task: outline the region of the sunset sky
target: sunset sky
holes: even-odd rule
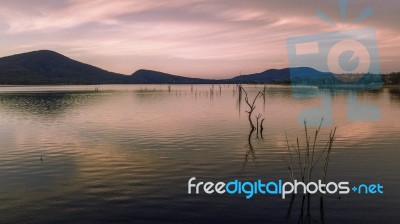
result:
[[[339,0],[251,0],[247,1],[239,0],[175,0],[167,1],[145,0],[78,0],[2,0],[0,4],[0,57],[8,55],[42,49],[53,50],[72,58],[108,70],[125,74],[130,74],[142,68],[195,77],[208,77],[219,78],[262,71],[267,69],[288,67],[286,41],[288,37],[341,30]],[[351,28],[372,27],[376,29],[380,58],[383,72],[400,71],[400,23],[399,19],[400,0],[349,0],[345,28],[349,28],[349,24],[357,18],[365,8],[372,7],[374,14]],[[332,20],[340,25],[333,27],[315,16],[318,9],[326,13]]]

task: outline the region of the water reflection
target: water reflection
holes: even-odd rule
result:
[[[257,120],[257,128],[253,129],[252,127],[249,131],[249,133],[247,139],[246,151],[245,156],[244,162],[242,166],[243,169],[247,166],[249,158],[250,157],[253,162],[257,164],[255,150],[252,140],[253,140],[253,136],[254,132],[256,132],[256,136],[255,139],[259,145],[264,139],[263,132],[264,129],[263,124],[265,118],[261,120],[261,123],[259,123],[259,119],[261,116],[261,114],[260,114],[256,116]]]
[[[242,115],[238,115],[236,105],[238,98],[236,86],[215,86],[211,95],[212,85],[171,85],[168,92],[168,86],[148,86],[148,92],[143,86],[102,86],[98,92],[79,92],[53,91],[30,93],[10,92],[0,94],[0,184],[0,196],[0,223],[29,223],[34,216],[37,223],[78,223],[84,220],[95,223],[141,223],[178,222],[201,223],[213,222],[226,223],[278,223],[285,217],[286,222],[328,222],[333,223],[378,222],[383,218],[389,222],[396,223],[396,208],[400,198],[398,192],[391,192],[383,197],[370,197],[365,200],[358,198],[346,198],[346,203],[336,203],[324,196],[323,201],[316,195],[308,199],[302,195],[285,200],[275,197],[256,196],[250,200],[226,195],[187,195],[187,180],[193,176],[207,180],[255,180],[260,178],[274,180],[289,176],[282,157],[286,151],[284,136],[286,129],[290,134],[289,139],[302,134],[304,128],[297,125],[298,111],[311,106],[318,107],[320,99],[294,100],[290,92],[290,86],[269,86],[259,101],[252,117],[255,127],[257,122],[254,115],[263,114],[260,118],[258,136],[249,126],[247,114],[243,112],[247,107],[243,96]],[[395,189],[398,185],[398,158],[399,121],[384,115],[380,121],[365,123],[350,123],[339,113],[346,110],[347,98],[343,95],[335,98],[338,113],[340,130],[329,177],[335,180],[368,181],[382,180],[388,188]],[[389,102],[398,93],[385,92],[377,97],[368,97],[376,93],[358,93],[380,107],[387,114],[397,117],[399,104]],[[246,85],[252,98],[265,87]],[[57,118],[57,122],[44,122],[46,117]],[[261,124],[264,117],[266,129],[262,132]],[[247,172],[239,172],[242,164]],[[355,207],[359,208],[351,213],[347,211]],[[380,211],[380,217],[375,216],[376,209]]]
[[[22,189],[28,190],[43,189],[47,189],[62,182],[73,178],[77,172],[77,168],[73,157],[68,155],[58,155],[56,156],[48,154],[49,152],[42,151],[43,155],[38,152],[33,151],[31,152],[26,152],[28,155],[17,157],[14,162],[18,162],[22,164],[30,164],[28,165],[21,165],[17,166],[8,160],[1,160],[1,169],[0,176],[2,183],[0,186],[0,191],[7,190],[8,194],[13,194]]]
[[[394,101],[399,101],[400,103],[400,88],[392,87],[394,88],[389,88],[390,99]]]
[[[16,112],[21,113],[27,115],[36,115],[46,117],[52,116],[56,116],[64,113],[72,107],[81,106],[87,106],[95,102],[98,102],[100,97],[104,96],[104,94],[91,92],[41,92],[37,93],[6,93],[0,94],[0,108],[8,112]]]
[[[256,157],[254,147],[252,143],[252,137],[255,130],[256,129],[250,129],[250,131],[247,139],[247,143],[246,147],[248,148],[246,151],[243,166],[242,164],[242,169],[243,169],[247,166],[249,158],[251,155],[251,159],[255,164],[256,162]]]
[[[321,195],[319,198],[319,206],[318,212],[319,217],[317,217],[312,213],[317,209],[313,209],[312,202],[312,195],[308,194],[300,196],[301,200],[300,205],[298,205],[299,209],[298,211],[293,211],[297,205],[295,202],[296,200],[296,196],[294,193],[291,197],[287,211],[287,212],[282,222],[285,223],[299,223],[303,224],[319,223],[323,224],[326,223],[325,216],[324,201],[324,197]],[[298,214],[297,218],[293,213],[297,214],[298,212]],[[314,197],[315,200],[319,197]]]

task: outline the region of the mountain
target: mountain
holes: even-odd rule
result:
[[[287,68],[279,70],[277,69],[272,69],[264,71],[259,73],[244,75],[237,76],[231,79],[232,81],[239,82],[269,82],[281,80],[282,81],[290,80],[290,70]]]
[[[229,79],[220,80],[210,79],[204,79],[183,77],[161,72],[141,69],[132,74],[131,77],[137,78],[139,80],[145,80],[144,83],[159,84],[171,83],[180,84],[207,84],[230,83],[234,84],[243,83],[290,83],[290,80],[294,78],[299,78],[303,79],[305,78],[310,79],[314,78],[315,79],[326,78],[328,73],[324,73],[309,67],[300,67],[298,68],[270,69],[259,73],[244,75],[237,76],[233,78]]]
[[[116,83],[127,83],[127,77],[121,74],[111,72],[86,64],[73,60],[56,52],[47,50],[39,50],[0,58],[0,84],[93,84]]]
[[[234,84],[241,83],[290,83],[290,80],[297,76],[301,79],[312,77],[315,78],[326,77],[326,73],[320,72],[314,69],[305,67],[298,68],[271,69],[259,73],[237,76],[231,79],[218,80],[210,79],[190,78],[156,71],[141,69],[130,75],[125,75],[107,71],[72,59],[53,51],[47,50],[39,50],[0,58],[0,85],[16,85],[27,84],[31,85],[52,84],[211,84],[230,83]],[[292,78],[290,75],[292,71]]]
[[[231,79],[233,82],[246,83],[285,83],[290,82],[291,78],[301,77],[304,78],[319,78],[326,77],[326,73],[321,72],[312,68],[306,67],[299,67],[297,68],[272,69],[270,69],[259,73],[244,75],[237,76]]]
[[[157,71],[156,71],[141,69],[131,74],[130,78],[143,81],[139,83],[150,84],[165,84],[169,83],[178,84],[202,84],[215,83],[219,81],[217,80],[205,79],[196,78],[192,78],[174,75]],[[132,82],[136,82],[133,79]]]

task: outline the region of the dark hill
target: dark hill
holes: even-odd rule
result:
[[[115,83],[123,83],[127,82],[127,76],[111,72],[86,64],[73,60],[56,52],[44,50],[25,53],[0,58],[0,84],[92,84]]]
[[[143,81],[143,83],[156,84],[164,84],[168,83],[175,84],[199,84],[212,83],[216,83],[217,81],[218,80],[213,80],[196,78],[192,78],[174,75],[157,71],[148,70],[142,69],[140,69],[132,74],[131,77],[132,78]]]
[[[320,78],[326,76],[326,74],[312,68],[306,67],[300,67],[296,68],[273,69],[271,69],[258,73],[246,75],[241,75],[230,79],[234,82],[249,83],[281,83],[290,82],[291,78],[291,72],[293,77],[314,78]]]

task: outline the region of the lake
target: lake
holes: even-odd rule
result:
[[[327,177],[329,181],[348,181],[352,184],[379,183],[384,186],[384,194],[359,195],[354,193],[346,195],[333,195],[324,197],[322,209],[319,195],[312,195],[305,204],[300,195],[283,199],[278,195],[255,195],[249,199],[242,195],[216,194],[188,194],[188,180],[195,176],[198,181],[232,181],[279,180],[290,181],[289,158],[285,132],[289,141],[295,144],[297,136],[304,146],[304,128],[299,122],[299,113],[307,108],[321,106],[321,98],[316,97],[297,99],[293,97],[290,86],[267,85],[265,97],[257,100],[254,115],[261,114],[260,121],[264,118],[262,136],[254,132],[250,135],[250,127],[246,111],[248,107],[244,101],[238,102],[238,92],[235,85],[171,85],[101,85],[97,92],[95,86],[1,86],[0,92],[0,223],[225,223],[296,223],[300,222],[357,223],[398,223],[400,218],[400,175],[400,87],[386,87],[379,90],[356,93],[359,101],[379,107],[380,118],[373,121],[350,121],[347,113],[348,99],[346,94],[336,94],[332,96],[332,126],[321,126],[317,148],[327,140],[331,128],[337,127],[336,136],[330,156]],[[251,101],[264,88],[260,85],[244,85]],[[312,173],[315,178],[321,178],[324,157]],[[317,127],[308,127],[312,135]]]

